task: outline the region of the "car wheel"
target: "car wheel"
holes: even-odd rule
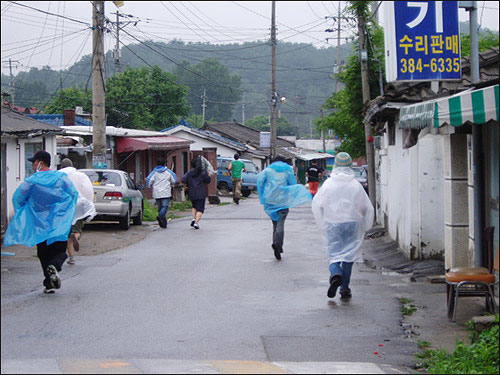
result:
[[[228,185],[226,182],[221,182],[219,185],[219,192],[224,195],[228,195],[230,192]]]
[[[144,212],[142,205],[141,208],[137,215],[133,219],[133,224],[136,225],[142,225],[143,221],[143,210]]]
[[[128,230],[130,227],[130,218],[131,220],[130,207],[127,211],[126,215],[122,218],[120,220],[120,228],[126,230]]]
[[[244,197],[249,197],[251,194],[251,190],[244,190],[241,192]]]

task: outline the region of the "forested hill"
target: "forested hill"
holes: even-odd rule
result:
[[[130,44],[121,48],[121,60],[122,68],[160,65],[161,69],[172,72],[185,60],[191,65],[198,64],[207,58],[215,58],[223,65],[227,66],[231,74],[238,74],[241,78],[244,91],[234,108],[234,119],[242,121],[243,102],[246,120],[258,115],[268,115],[271,84],[271,47],[268,42],[260,41],[241,44],[216,45],[205,43],[186,43],[176,40],[168,43],[152,42]],[[298,125],[302,133],[309,132],[309,117],[312,121],[320,115],[320,107],[335,88],[337,82],[331,77],[337,58],[336,47],[316,48],[313,44],[278,42],[277,49],[277,92],[280,97],[286,97],[286,103],[280,105],[281,113],[290,122]],[[91,72],[91,55],[83,57],[69,69],[65,71],[56,71],[49,68],[43,69],[34,68],[27,72],[21,72],[15,77],[16,97],[16,105],[42,107],[60,87],[66,88],[75,84],[79,87],[91,89],[92,85]],[[106,77],[111,77],[116,71],[111,52],[106,57]],[[352,53],[352,45],[341,45],[341,60],[345,61],[348,55]],[[198,85],[209,85],[215,83],[218,77],[210,77],[211,82],[199,82]],[[2,87],[8,85],[9,77],[2,74]],[[194,113],[200,113],[201,108],[194,108]],[[191,87],[193,93],[200,88]],[[210,106],[210,97],[206,99]]]

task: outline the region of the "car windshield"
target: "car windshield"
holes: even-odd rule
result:
[[[89,177],[93,185],[98,186],[121,186],[121,177],[118,173],[102,170],[104,171],[95,171],[87,170],[83,172]]]
[[[352,168],[355,175],[355,177],[367,178],[366,177],[366,172],[364,168]]]
[[[257,172],[255,165],[253,162],[245,161],[247,162],[244,162],[246,170],[248,171],[246,172]]]

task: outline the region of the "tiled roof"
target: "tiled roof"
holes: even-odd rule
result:
[[[58,134],[63,132],[63,130],[56,126],[32,119],[26,114],[20,113],[9,108],[2,106],[1,115],[1,131],[2,135],[9,134],[20,136],[38,132],[43,133],[51,133]]]
[[[160,132],[165,132],[169,134],[174,134],[178,131],[184,131],[199,135],[205,138],[209,138],[217,142],[222,142],[231,145],[237,149],[244,150],[248,148],[244,144],[237,141],[233,140],[211,131],[206,130],[193,127],[189,125],[183,124],[181,123],[165,129]]]
[[[47,123],[59,126],[63,126],[64,124],[64,115],[62,114],[31,114],[27,116],[29,116],[34,119]],[[75,119],[75,125],[86,126],[92,126],[92,122],[84,119],[76,114]]]

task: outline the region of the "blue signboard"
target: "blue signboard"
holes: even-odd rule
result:
[[[397,64],[397,80],[438,80],[461,79],[460,41],[458,14],[458,1],[419,1],[415,2],[405,1],[394,1],[394,10]]]

